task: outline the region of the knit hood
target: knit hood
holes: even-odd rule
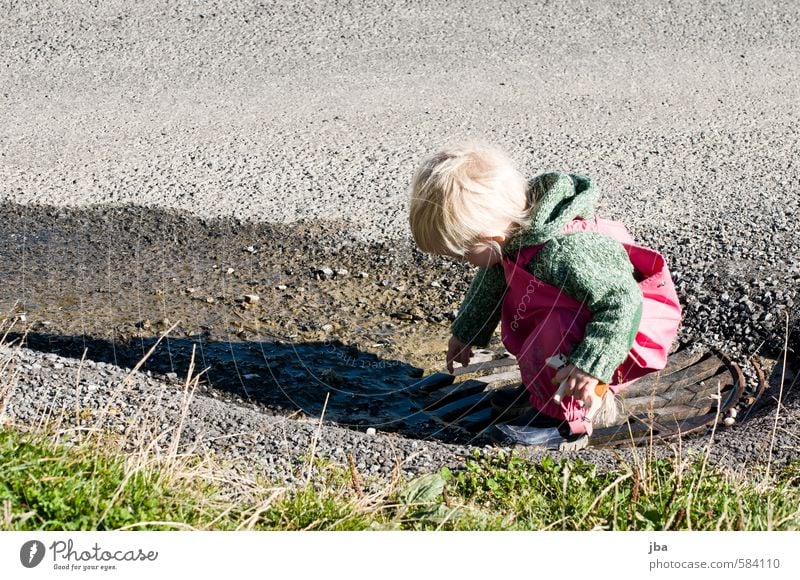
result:
[[[529,180],[527,192],[529,203],[532,207],[531,225],[513,234],[504,245],[504,253],[509,255],[523,247],[542,244],[558,235],[565,225],[576,218],[591,219],[595,214],[595,206],[601,194],[590,178],[576,174],[556,173],[546,173]]]

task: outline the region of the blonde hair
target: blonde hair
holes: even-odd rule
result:
[[[505,153],[495,147],[479,143],[466,143],[448,147],[424,159],[416,171],[411,182],[409,217],[412,234],[417,245],[424,252],[462,256],[474,245],[489,245],[499,248],[496,242],[480,240],[481,236],[507,235],[530,222],[526,182]]]

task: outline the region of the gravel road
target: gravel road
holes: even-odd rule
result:
[[[789,318],[791,344],[799,352],[800,241],[793,226],[800,195],[800,8],[794,0],[710,2],[447,2],[135,2],[0,2],[0,274],[0,304],[9,310],[16,301],[40,334],[77,338],[140,337],[161,319],[192,320],[199,328],[227,307],[226,322],[244,293],[286,286],[244,316],[258,312],[259,328],[217,324],[218,339],[282,331],[300,342],[332,336],[367,350],[385,330],[368,313],[378,301],[381,322],[404,310],[409,320],[395,324],[385,353],[429,369],[444,347],[448,318],[468,280],[468,268],[416,255],[409,241],[405,198],[410,175],[421,156],[454,139],[479,138],[505,146],[528,176],[553,168],[593,175],[603,193],[602,214],[624,221],[639,240],[666,253],[687,312],[681,340],[722,347],[744,365],[753,353],[779,358]],[[249,453],[288,480],[316,425],[199,395],[194,402],[199,422],[218,435],[245,424],[264,436],[251,445],[228,445],[230,453]],[[387,449],[408,460],[409,474],[455,461],[467,448],[326,427],[318,451],[336,458],[351,449],[367,471],[383,473]],[[35,421],[34,411],[70,395],[56,364],[78,364],[43,348],[26,352],[10,408],[19,420]],[[763,442],[771,437],[770,408],[764,415],[720,435],[721,454],[746,464],[763,456]],[[798,391],[787,382],[777,447],[781,462],[797,456]],[[247,236],[265,261],[229,266],[250,273],[231,287],[204,272],[224,268]],[[126,373],[114,365],[84,370],[114,375],[96,382],[91,401],[111,396],[109,384]],[[143,375],[130,395],[130,412],[137,410],[137,399],[169,385]],[[123,287],[149,299],[159,316],[133,311],[133,300],[114,302]],[[124,253],[126,221],[139,242],[161,251]],[[199,315],[187,289],[197,287],[213,302]],[[348,268],[348,276],[313,275],[316,267]],[[591,451],[587,457],[609,462],[607,455]],[[361,312],[348,310],[365,295]],[[124,267],[136,256],[135,275]],[[213,245],[219,256],[203,255]]]

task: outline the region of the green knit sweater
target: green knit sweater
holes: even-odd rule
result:
[[[642,309],[642,295],[633,274],[633,267],[622,244],[611,238],[595,232],[560,233],[564,225],[576,218],[592,219],[600,193],[589,178],[573,174],[547,173],[528,180],[528,197],[533,210],[531,226],[511,235],[504,244],[503,254],[513,259],[520,248],[544,243],[537,256],[526,266],[526,270],[545,282],[561,288],[568,295],[584,303],[592,311],[592,318],[585,331],[584,338],[573,350],[567,359],[582,370],[605,382],[611,382],[613,372],[626,358],[638,330]],[[500,320],[502,301],[507,288],[502,263],[488,268],[479,268],[451,327],[452,334],[466,344],[486,347]]]

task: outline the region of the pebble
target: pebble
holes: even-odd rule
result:
[[[244,300],[246,303],[255,304],[259,302],[260,301],[260,297],[258,295],[254,294],[246,294],[248,295],[244,295]]]
[[[326,265],[322,267],[314,268],[313,272],[317,277],[319,279],[326,280],[331,279],[334,275],[334,270]]]

